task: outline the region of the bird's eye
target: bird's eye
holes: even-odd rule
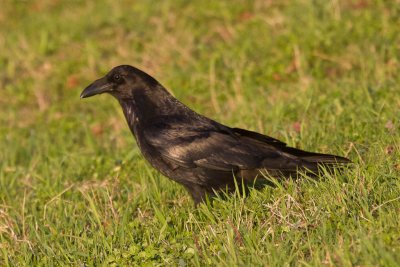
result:
[[[113,77],[114,81],[119,81],[121,78],[122,77],[118,74],[115,74]]]

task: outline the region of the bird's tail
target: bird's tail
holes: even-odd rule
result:
[[[275,177],[290,177],[294,178],[298,175],[299,171],[305,173],[310,176],[318,176],[324,174],[326,171],[332,173],[335,169],[340,171],[346,166],[352,162],[349,159],[342,157],[334,155],[314,153],[295,149],[293,148],[288,148],[293,152],[289,154],[287,150],[285,151],[286,155],[286,159],[278,158],[275,160],[269,159],[264,162],[263,167],[259,169],[261,172],[265,172],[269,175]]]
[[[317,153],[309,152],[294,148],[287,147],[284,148],[284,152],[290,155],[295,157],[299,160],[297,164],[297,169],[302,170],[309,174],[313,174],[317,175],[320,174],[323,169],[330,171],[337,169],[341,169],[352,162],[348,159],[344,157],[328,154]]]
[[[303,170],[310,174],[319,174],[322,169],[332,170],[336,168],[341,168],[353,162],[344,157],[334,155],[310,152],[286,146],[286,144],[276,139],[254,132],[238,128],[233,128],[234,133],[247,142],[254,144],[255,146],[267,148],[267,154],[270,152],[271,146],[275,147],[277,151],[281,152],[283,156],[275,158],[267,157],[265,161],[263,161],[261,170],[267,171],[271,176],[283,176],[287,177],[296,175],[298,170]]]
[[[300,158],[301,164],[300,168],[306,170],[306,172],[312,172],[318,175],[323,168],[331,172],[334,169],[340,169],[349,164],[352,163],[349,159],[339,156],[327,154],[323,154],[307,152],[302,151],[302,155],[296,155],[293,153],[291,154]]]
[[[284,152],[292,155],[304,160],[308,161],[308,162],[332,164],[347,164],[352,162],[348,159],[344,157],[328,154],[317,153],[311,152],[306,151],[290,147],[285,147],[283,150]]]

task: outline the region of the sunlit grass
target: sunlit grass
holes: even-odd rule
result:
[[[333,1],[322,1],[168,1],[131,3],[127,1],[2,1],[0,12],[0,265],[138,265],[216,265],[235,266],[263,265],[396,266],[400,261],[400,185],[399,136],[400,101],[399,92],[400,9],[396,1]],[[197,111],[228,125],[259,131],[280,139],[290,145],[305,149],[347,156],[355,162],[354,168],[337,175],[329,175],[317,180],[303,178],[296,181],[283,181],[276,186],[250,191],[246,198],[237,194],[222,197],[196,208],[184,188],[159,175],[142,158],[116,101],[107,95],[84,100],[79,99],[80,91],[93,80],[103,75],[112,67],[121,64],[134,65],[153,75],[179,99]]]

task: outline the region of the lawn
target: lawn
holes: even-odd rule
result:
[[[400,258],[400,2],[364,0],[298,1],[112,1],[5,1],[0,4],[0,266],[125,266],[322,266],[397,266]],[[198,112],[225,124],[261,132],[303,149],[347,156],[355,163],[352,169],[315,179],[304,177],[297,180],[273,181],[276,186],[250,190],[247,197],[236,194],[218,197],[214,201],[195,208],[188,194],[182,187],[159,174],[143,159],[128,128],[117,101],[105,95],[82,100],[78,96],[85,86],[119,64],[134,65],[154,76],[180,100]]]

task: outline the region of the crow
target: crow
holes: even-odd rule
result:
[[[331,169],[350,163],[349,159],[333,155],[308,152],[295,148],[289,147],[284,143],[274,138],[255,132],[239,128],[231,128],[195,112],[172,96],[158,81],[146,73],[134,67],[127,65],[121,65],[114,68],[102,78],[95,81],[83,90],[80,98],[84,98],[104,93],[110,94],[118,100],[122,108],[128,125],[145,159],[156,169],[164,175],[184,186],[191,195],[196,205],[205,200],[206,196],[221,190],[233,191],[237,186],[237,182],[251,183],[263,172],[273,177],[281,178],[286,177],[295,177],[300,170],[310,175],[318,174],[322,166]]]

